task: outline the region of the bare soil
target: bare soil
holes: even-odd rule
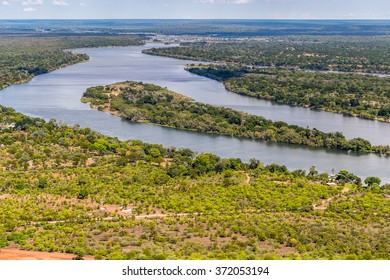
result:
[[[37,252],[39,251],[24,251],[19,249],[3,248],[5,249],[0,249],[0,260],[73,260],[76,256],[76,255],[61,253]],[[87,256],[82,259],[86,260],[93,260],[93,257],[89,256]]]
[[[321,200],[320,204],[316,205],[313,205],[313,209],[318,210],[326,210],[328,207],[331,201],[332,201],[336,198],[334,197],[329,197],[329,198],[322,200]],[[347,188],[347,187],[343,189],[341,193],[344,194],[348,192],[349,192],[350,188]]]

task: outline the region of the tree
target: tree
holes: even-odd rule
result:
[[[360,178],[352,173],[351,173],[346,170],[340,170],[338,174],[336,174],[336,178],[334,178],[342,184],[348,183],[352,183],[357,185],[361,185],[361,178]]]
[[[317,171],[315,166],[311,166],[309,172],[308,176],[316,176],[318,173],[318,171]]]
[[[250,161],[249,168],[251,169],[255,169],[260,165],[260,161],[254,158],[250,159]]]
[[[208,172],[215,171],[215,167],[217,163],[220,159],[218,156],[208,153],[203,153],[199,155],[194,159],[192,166],[198,175],[199,174],[208,173]]]
[[[43,178],[39,179],[38,185],[37,183],[38,188],[43,189],[44,189],[49,186],[49,184],[46,178]]]
[[[380,178],[376,177],[367,177],[364,181],[364,183],[368,186],[380,185],[381,181]]]

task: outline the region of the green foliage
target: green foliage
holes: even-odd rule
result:
[[[352,173],[351,173],[346,170],[342,170],[337,173],[335,179],[339,181],[342,184],[350,183],[358,185],[361,185],[361,179]]]
[[[265,166],[255,159],[246,164],[237,159],[222,159],[209,153],[196,155],[188,149],[167,148],[138,141],[121,141],[97,133],[87,128],[69,127],[59,123],[24,116],[11,109],[0,107],[0,122],[7,124],[21,122],[19,127],[11,127],[0,131],[1,154],[0,191],[0,247],[15,246],[28,250],[72,253],[77,259],[89,255],[99,259],[389,259],[389,215],[388,186],[364,188],[349,183],[344,187],[330,187],[325,184],[329,179],[316,174],[313,167],[307,177],[302,169],[290,173],[284,166],[273,164]],[[340,181],[359,183],[360,179],[347,171],[340,171],[335,178]],[[22,162],[31,158],[34,162],[25,169]],[[92,146],[98,142],[104,149],[98,151]],[[36,131],[46,132],[40,139],[35,136]],[[324,200],[329,204],[321,209],[316,206],[323,205]],[[164,162],[158,163],[154,159],[162,157]],[[87,158],[81,160],[74,164],[74,158]],[[124,213],[124,209],[131,209],[131,213]]]
[[[84,199],[88,197],[89,193],[90,192],[86,189],[81,189],[78,194],[77,197],[79,199]]]
[[[367,177],[364,181],[364,183],[368,186],[378,185],[379,186],[381,182],[380,178],[376,177]]]
[[[41,178],[43,179],[39,179],[39,181],[37,185],[38,188],[43,189],[47,188],[49,185],[48,180],[45,178]]]
[[[232,62],[247,65],[280,67],[287,68],[296,68],[312,70],[327,70],[349,72],[357,72],[390,73],[390,56],[388,50],[390,42],[387,38],[369,39],[357,38],[323,37],[315,37],[315,39],[306,37],[299,37],[293,38],[286,37],[282,38],[268,38],[262,41],[261,40],[229,41],[213,43],[191,43],[183,44],[179,47],[161,48],[155,48],[143,51],[148,54],[167,56],[176,58],[203,61]]]
[[[390,78],[354,74],[310,72],[293,70],[271,69],[262,69],[232,65],[200,65],[198,66],[187,66],[186,69],[190,72],[224,82],[225,87],[229,90],[236,93],[269,100],[282,104],[286,104],[296,106],[306,107],[344,114],[350,116],[355,116],[366,119],[375,119],[385,121],[390,120]],[[362,147],[355,147],[358,149],[365,150],[367,144],[360,141],[355,144]]]
[[[67,49],[87,47],[114,46],[141,45],[143,37],[123,36],[81,36],[44,38],[28,37],[14,37],[0,36],[0,89],[8,86],[14,84],[25,82],[37,75],[43,74],[65,66],[88,60],[88,56],[83,54],[75,54],[65,50]]]
[[[286,167],[275,164],[264,166],[256,158],[245,164],[238,159],[223,159],[209,153],[196,155],[191,150],[171,148],[134,141],[123,141],[102,135],[88,128],[70,127],[53,120],[46,122],[41,119],[24,116],[11,109],[0,106],[0,171],[0,248],[12,245],[25,250],[72,253],[78,260],[89,254],[100,259],[389,259],[389,186],[375,187],[376,177],[368,178],[366,184],[372,183],[373,188],[360,188],[361,180],[347,171],[340,171],[336,177],[340,184],[347,183],[346,187],[330,187],[325,184],[328,178],[311,170],[307,176],[304,170],[289,172]],[[99,103],[104,108],[109,99],[114,109],[121,112],[129,119],[179,127],[173,120],[187,120],[182,128],[240,136],[266,135],[269,141],[303,138],[306,144],[322,146],[321,141],[336,142],[338,147],[348,148],[348,142],[339,134],[325,136],[320,132],[272,122],[230,110],[192,102],[186,98],[153,85],[132,83],[120,85],[122,93],[110,99],[104,96],[111,92],[111,86],[92,89],[86,98]],[[64,53],[60,49],[113,43],[120,38],[99,38],[63,40],[59,48],[57,39],[0,39],[1,87],[87,58]],[[357,139],[349,144],[357,149],[370,150],[365,140]],[[351,104],[359,106],[354,100]]]
[[[87,90],[82,99],[83,102],[91,102],[91,106],[100,110],[108,110],[112,113],[133,121],[154,123],[154,124],[188,130],[261,140],[335,149],[369,152],[381,154],[390,154],[390,146],[372,146],[369,141],[359,138],[348,140],[340,132],[330,133],[325,133],[315,129],[304,128],[282,122],[273,122],[262,117],[251,115],[231,109],[195,102],[189,98],[157,86],[134,82],[124,82],[101,87],[94,87]],[[104,152],[104,148],[96,142],[92,147],[98,151]]]

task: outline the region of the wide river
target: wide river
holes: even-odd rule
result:
[[[121,81],[131,80],[157,84],[188,96],[201,102],[229,107],[275,120],[279,120],[306,127],[316,128],[323,131],[342,131],[348,138],[361,137],[369,140],[374,144],[390,144],[390,124],[347,117],[335,114],[295,107],[276,105],[270,102],[238,95],[227,91],[221,83],[189,73],[184,70],[184,65],[193,62],[142,54],[143,49],[162,45],[148,44],[144,46],[113,48],[101,48],[73,50],[78,53],[87,53],[90,57],[90,61],[74,65],[43,75],[37,76],[27,83],[6,88],[0,92],[0,104],[14,108],[18,111],[28,115],[48,119],[54,118],[70,124],[78,124],[121,139],[137,139],[152,143],[160,143],[166,146],[186,147],[199,152],[208,151],[223,157],[238,157],[246,161],[252,158],[256,158],[265,163],[285,164],[290,169],[308,169],[313,165],[321,172],[331,172],[333,167],[337,170],[346,169],[363,178],[370,176],[380,176],[383,182],[390,182],[390,158],[369,154],[361,154],[300,147],[295,145],[279,144],[183,131],[146,124],[133,123],[111,115],[90,108],[88,104],[81,103],[80,99],[84,91],[90,86],[103,85]]]

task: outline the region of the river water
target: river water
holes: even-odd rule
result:
[[[0,104],[13,108],[25,114],[46,119],[54,118],[72,125],[78,124],[121,139],[137,139],[152,143],[160,143],[166,146],[186,147],[199,152],[208,151],[223,157],[238,157],[246,161],[252,158],[256,158],[265,163],[285,164],[289,169],[309,169],[313,164],[320,171],[329,173],[333,167],[337,170],[346,169],[364,178],[368,176],[380,176],[384,182],[390,182],[390,158],[370,154],[352,153],[300,147],[295,145],[278,144],[184,131],[147,124],[132,123],[117,117],[90,108],[88,104],[81,103],[80,99],[84,91],[90,86],[103,85],[121,81],[131,80],[157,84],[193,98],[201,102],[229,107],[275,120],[279,120],[328,132],[333,131],[342,131],[347,138],[360,137],[370,140],[374,144],[390,144],[390,124],[353,118],[330,113],[295,107],[277,105],[270,102],[243,96],[227,91],[221,83],[184,71],[184,65],[193,61],[188,61],[142,54],[143,49],[157,46],[152,44],[144,46],[113,48],[101,48],[73,50],[78,53],[87,53],[90,57],[90,61],[71,66],[43,75],[35,77],[28,83],[8,87],[0,92]]]

